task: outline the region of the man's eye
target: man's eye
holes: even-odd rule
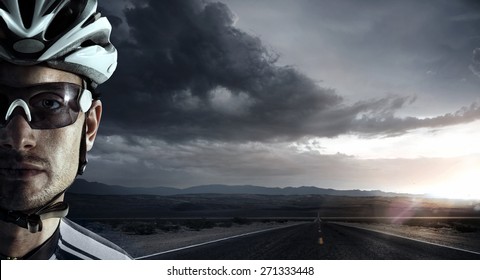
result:
[[[51,111],[58,110],[56,109],[61,109],[64,103],[61,97],[58,96],[54,94],[47,93],[45,94],[39,94],[31,98],[30,101],[31,106],[40,110]]]
[[[62,105],[57,101],[49,99],[43,99],[41,103],[42,108],[47,109],[57,109]]]

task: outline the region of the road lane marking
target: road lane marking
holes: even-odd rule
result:
[[[137,260],[143,259],[151,257],[179,251],[183,250],[197,247],[209,244],[211,244],[236,238],[252,235],[254,234],[266,232],[291,227],[306,224],[310,222],[307,222],[303,223],[285,226],[273,228],[261,230],[256,231],[237,235],[232,236],[211,241],[203,242],[204,243],[195,244],[179,248],[169,250],[161,252],[143,256],[135,258]]]
[[[337,224],[343,226],[355,228],[379,233],[409,240],[428,244],[442,247],[455,250],[461,251],[478,255],[480,255],[480,252],[473,251],[455,247],[431,242],[403,236],[396,234],[378,230],[361,227],[353,225],[350,225],[346,223],[336,222],[331,222],[329,223]]]

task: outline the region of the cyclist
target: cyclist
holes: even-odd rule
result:
[[[112,243],[65,218],[69,206],[63,201],[65,192],[77,175],[81,175],[87,163],[86,153],[92,148],[97,132],[102,112],[102,106],[95,88],[110,78],[117,66],[117,51],[110,41],[111,24],[97,12],[97,0],[0,0],[0,253],[1,259],[131,259],[126,252]]]

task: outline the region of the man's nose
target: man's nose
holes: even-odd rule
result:
[[[0,129],[0,147],[20,151],[24,151],[32,149],[36,146],[36,142],[34,134],[32,129],[29,124],[23,111],[21,108],[17,108],[13,114],[11,115],[7,124],[5,127]]]

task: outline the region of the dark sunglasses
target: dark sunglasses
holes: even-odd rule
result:
[[[52,129],[64,127],[73,124],[77,119],[80,111],[85,113],[89,110],[92,103],[92,95],[90,91],[79,85],[70,83],[60,82],[58,83],[47,83],[26,87],[19,88],[0,85],[0,128],[6,127],[14,114],[15,110],[19,107],[24,111],[27,121],[32,129]]]

